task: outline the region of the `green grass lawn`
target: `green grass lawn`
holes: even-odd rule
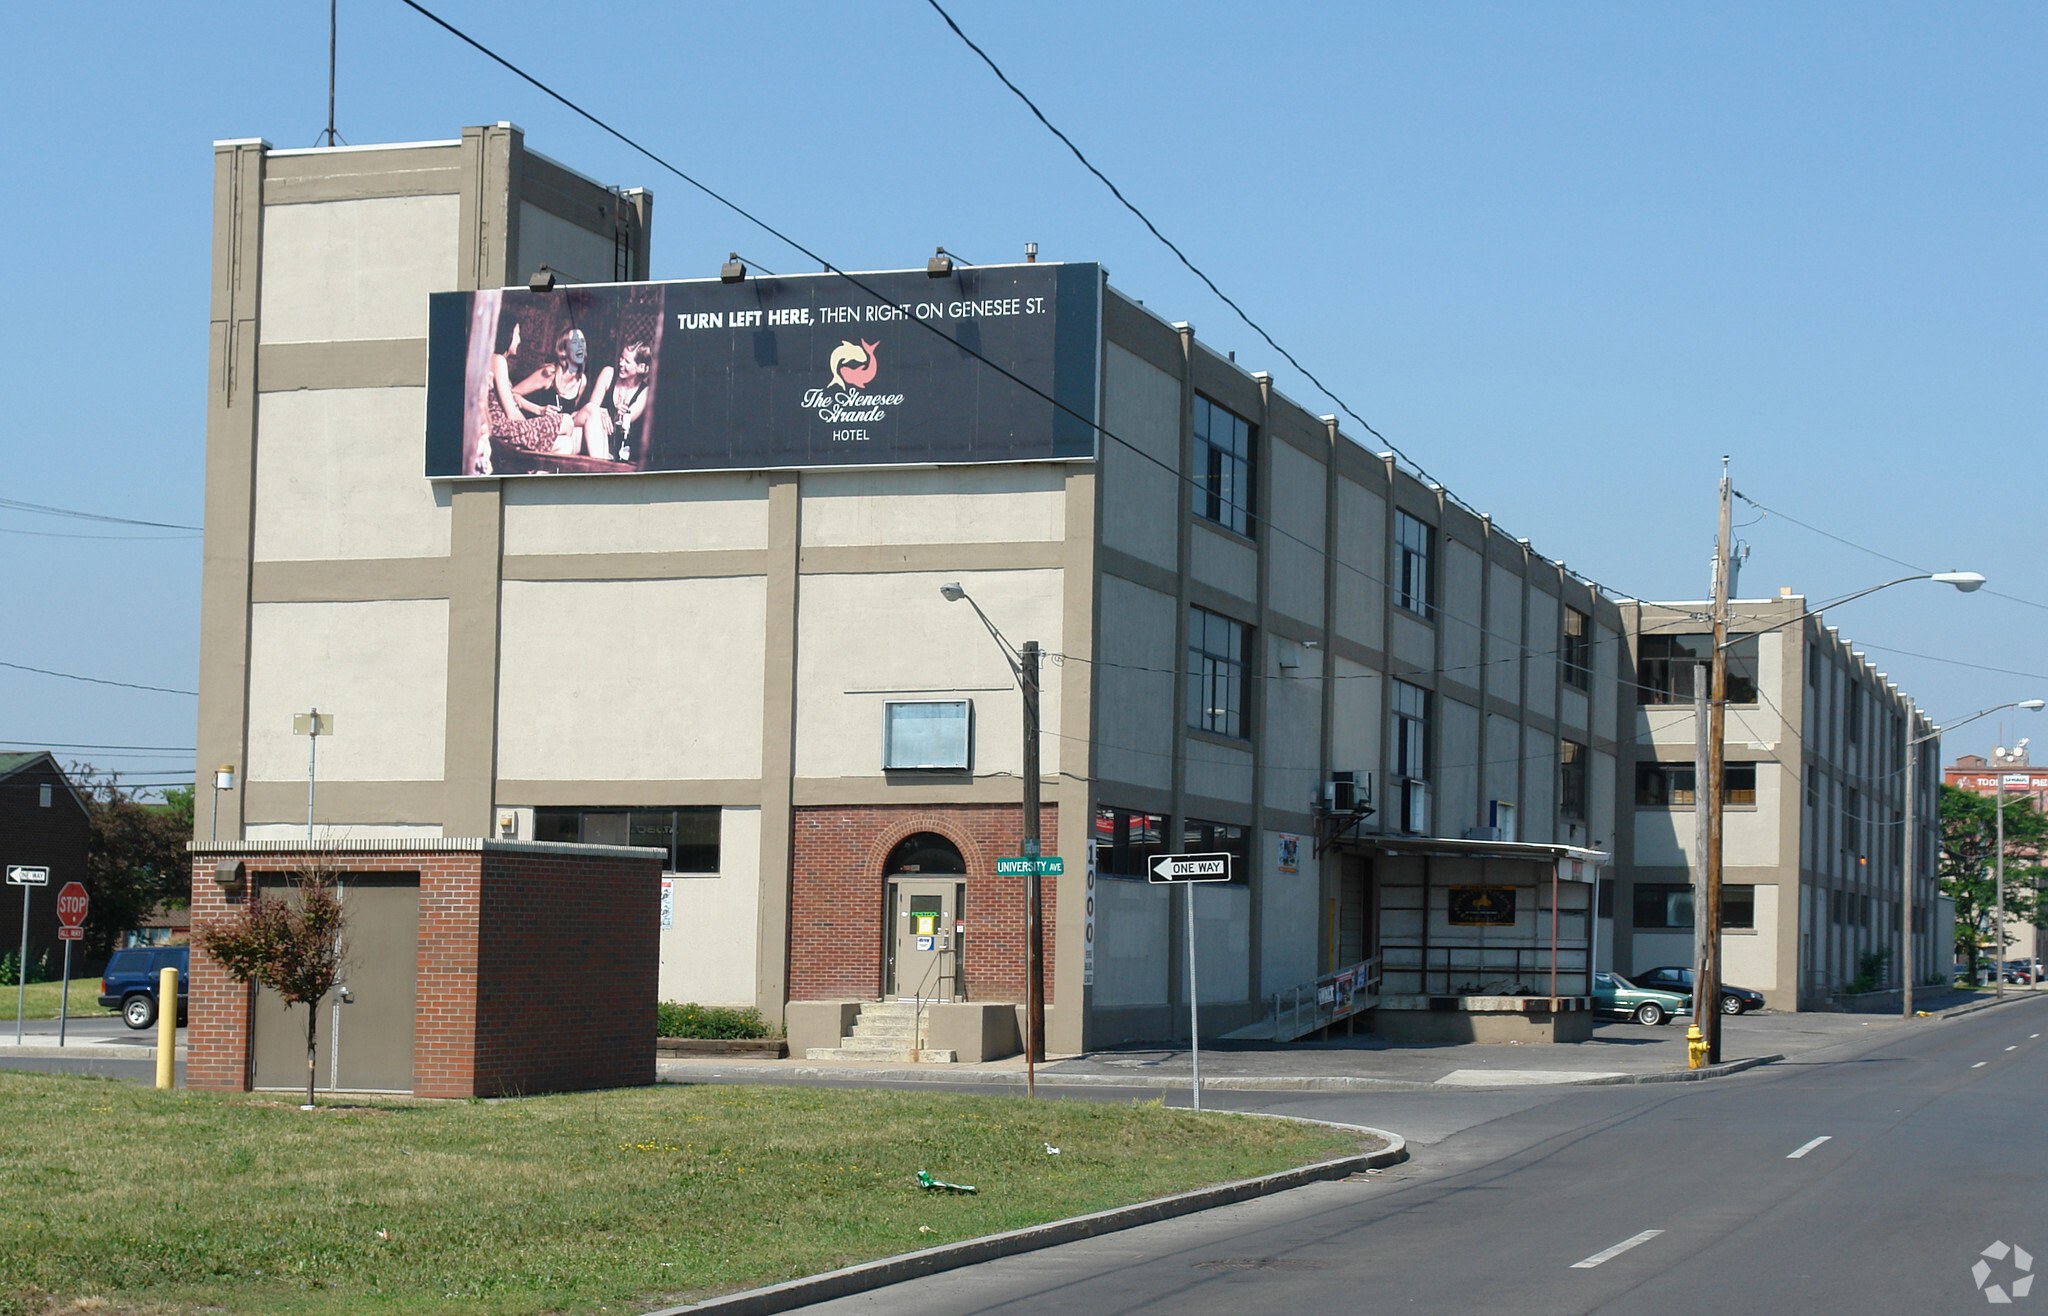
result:
[[[291,1098],[171,1092],[76,1076],[0,1072],[0,1154],[8,1189],[0,1198],[0,1313],[421,1313],[625,1312],[790,1278],[1357,1151],[1358,1136],[1320,1126],[1144,1105],[758,1086],[675,1086],[488,1102],[338,1102],[308,1115]],[[980,1189],[974,1197],[932,1194],[914,1186],[915,1171]]]
[[[41,1019],[54,1019],[58,1017],[62,984],[57,982],[27,984],[26,1000],[21,1017],[26,1020]],[[70,984],[68,1013],[70,1018],[105,1017],[117,1012],[100,1008],[96,1003],[101,981],[95,976],[89,979],[73,978]],[[21,989],[13,984],[0,988],[0,1020],[14,1022]]]

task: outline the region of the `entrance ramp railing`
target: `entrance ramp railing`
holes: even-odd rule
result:
[[[1377,1003],[1381,979],[1381,961],[1375,957],[1274,994],[1272,1015],[1275,1041],[1284,1042],[1294,1040],[1369,1009]]]

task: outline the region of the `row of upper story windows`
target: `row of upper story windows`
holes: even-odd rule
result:
[[[1195,394],[1192,419],[1193,463],[1191,502],[1193,514],[1247,537],[1255,537],[1253,506],[1256,475],[1255,426],[1204,395]],[[1436,602],[1432,566],[1434,529],[1419,518],[1397,508],[1394,522],[1395,554],[1393,589],[1396,603],[1406,611],[1425,619],[1434,617]],[[1591,678],[1591,618],[1586,612],[1566,605],[1563,614],[1558,652],[1566,684],[1580,691],[1589,690]]]

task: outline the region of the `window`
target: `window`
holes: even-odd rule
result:
[[[1149,863],[1156,855],[1168,852],[1166,816],[1105,807],[1097,809],[1093,843],[1097,875],[1149,879]]]
[[[1736,929],[1753,930],[1755,926],[1755,908],[1754,885],[1723,885],[1722,890],[1722,913],[1721,924],[1724,929]]]
[[[664,872],[715,874],[719,872],[721,811],[716,805],[659,809],[602,809],[536,808],[535,839],[539,841],[650,847],[667,851]]]
[[[1189,608],[1189,646],[1188,725],[1230,737],[1243,738],[1250,736],[1246,704],[1246,675],[1250,662],[1251,628],[1199,607]]]
[[[1587,782],[1587,747],[1571,740],[1561,740],[1559,748],[1559,812],[1562,817],[1579,821],[1586,820]]]
[[[1211,853],[1226,852],[1232,855],[1232,882],[1239,884],[1248,883],[1250,872],[1249,829],[1245,826],[1216,823],[1189,818],[1183,823],[1181,853]]]
[[[1690,929],[1693,925],[1693,890],[1686,884],[1637,883],[1634,888],[1634,928],[1648,930],[1671,929]]]
[[[1246,536],[1251,534],[1250,510],[1252,501],[1252,428],[1248,422],[1199,394],[1195,396],[1193,410],[1193,509],[1196,514]]]
[[[884,770],[967,770],[970,766],[971,744],[971,700],[951,700],[945,701],[885,702]]]
[[[1395,514],[1397,601],[1402,608],[1425,617],[1430,615],[1431,594],[1430,555],[1430,526],[1405,511],[1397,510]]]
[[[1567,606],[1563,611],[1563,643],[1561,653],[1564,680],[1567,685],[1582,691],[1589,690],[1591,669],[1590,620],[1588,614]]]
[[[1863,691],[1858,687],[1851,685],[1845,692],[1846,736],[1849,744],[1859,744],[1861,739],[1863,704]]]
[[[1695,664],[1711,664],[1712,642],[1710,634],[1686,635],[1645,635],[1640,637],[1638,653],[1638,703],[1643,704],[1690,703],[1694,697],[1693,677]],[[1727,701],[1732,704],[1757,704],[1758,639],[1753,635],[1737,637],[1727,650]]]
[[[1642,763],[1637,766],[1636,799],[1638,805],[1692,807],[1695,803],[1696,772],[1694,763]],[[1754,763],[1723,762],[1723,800],[1726,805],[1754,805],[1756,801],[1756,767]]]
[[[1420,834],[1428,831],[1428,724],[1429,692],[1419,687],[1397,679],[1391,681],[1392,743],[1394,770],[1399,783],[1396,820],[1403,833]]]

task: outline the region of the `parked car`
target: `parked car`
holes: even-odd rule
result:
[[[159,1010],[158,994],[161,970],[169,966],[178,969],[178,1023],[186,1022],[189,997],[189,946],[167,946],[162,947],[136,947],[117,951],[110,960],[103,974],[98,1002],[102,1007],[119,1009],[127,1026],[137,1030],[147,1029],[157,1021]]]
[[[1593,1001],[1597,1013],[1629,1018],[1640,1024],[1658,1026],[1677,1014],[1691,1014],[1691,994],[1643,987],[1617,974],[1597,971],[1594,976]]]
[[[1661,966],[1635,975],[1635,981],[1642,986],[1691,994],[1694,986],[1694,971],[1689,967]],[[1761,1009],[1765,1003],[1761,993],[1724,982],[1720,986],[1719,1011],[1725,1015],[1739,1015],[1752,1010]]]
[[[2030,962],[2022,960],[2012,960],[2005,963],[2003,967],[2004,979],[2007,983],[2022,985],[2031,985],[2036,979],[2033,966]]]

